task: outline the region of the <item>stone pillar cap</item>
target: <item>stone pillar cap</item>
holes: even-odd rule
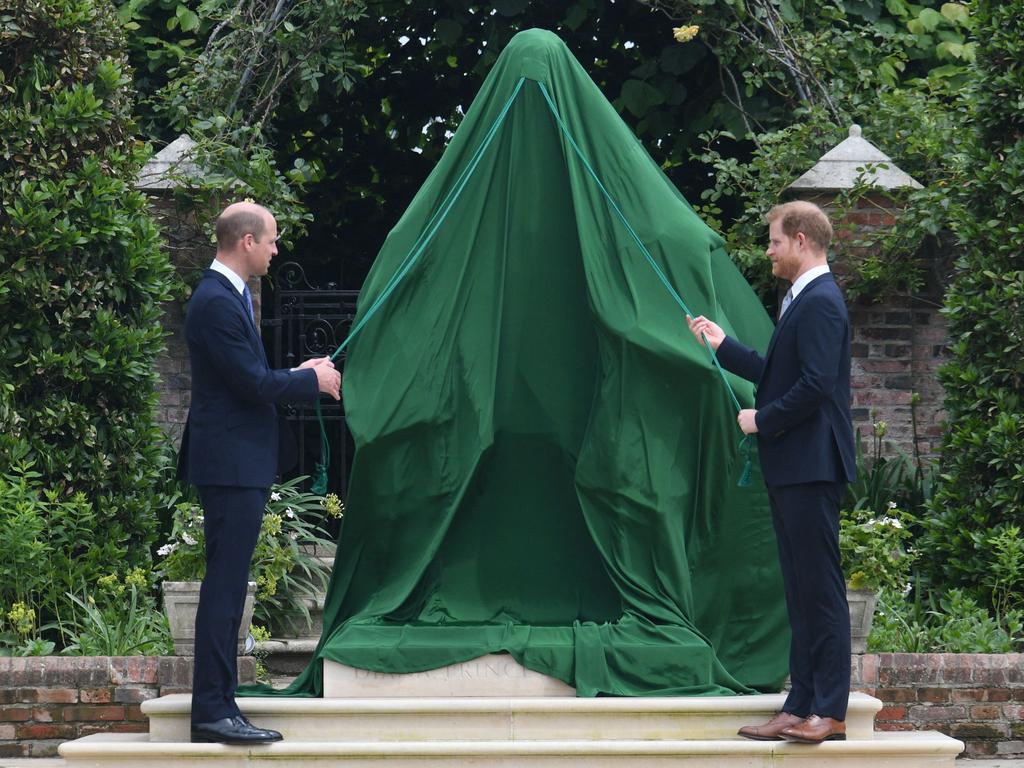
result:
[[[203,178],[204,174],[192,157],[196,143],[188,134],[182,134],[153,156],[141,170],[136,185],[137,189],[145,191],[157,191],[177,189],[183,185],[180,177],[198,180]]]
[[[857,185],[859,178],[871,186],[883,190],[902,188],[920,189],[922,185],[894,164],[888,156],[863,137],[861,126],[852,123],[847,138],[823,155],[817,163],[787,188],[795,192],[804,193],[837,192],[851,189]],[[866,166],[879,164],[887,166],[864,170]]]

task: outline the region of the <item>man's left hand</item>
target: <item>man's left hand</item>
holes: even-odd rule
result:
[[[296,370],[315,367],[326,364],[333,368],[335,367],[330,357],[321,357],[319,358],[313,358],[305,361],[299,366],[292,370]]]
[[[739,411],[737,421],[743,433],[748,434],[754,434],[758,432],[755,418],[756,414],[756,409],[744,409]]]

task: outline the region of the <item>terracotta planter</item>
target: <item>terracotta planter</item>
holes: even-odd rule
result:
[[[877,597],[875,590],[864,589],[852,590],[847,588],[847,596],[851,625],[851,652],[859,654],[865,653],[867,649],[867,640],[870,633]]]
[[[163,581],[162,586],[164,601],[164,610],[167,616],[174,645],[174,654],[180,656],[194,656],[195,620],[198,606],[201,581]],[[238,638],[238,653],[243,653],[253,613],[256,583],[249,581]]]

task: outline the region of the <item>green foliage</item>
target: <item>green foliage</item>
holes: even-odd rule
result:
[[[950,362],[939,373],[947,394],[948,426],[943,442],[941,470],[925,541],[934,578],[976,589],[988,578],[987,555],[992,543],[1012,527],[1024,526],[1024,346],[1024,160],[1024,79],[1020,70],[1024,31],[1024,2],[993,2],[977,0],[974,17],[977,33],[977,75],[962,97],[969,109],[963,131],[970,141],[966,162],[970,171],[950,216],[962,255],[944,309],[950,332]]]
[[[932,598],[928,604],[910,602],[897,590],[885,590],[880,596],[867,649],[872,652],[955,653],[1010,653],[1019,651],[1024,641],[1024,613],[1013,611],[1006,615],[1001,623],[993,618],[986,607],[964,590],[953,589],[939,599]]]
[[[146,152],[133,138],[131,74],[125,60],[123,35],[108,5],[90,0],[38,0],[20,3],[0,15],[0,35],[5,53],[0,62],[0,333],[0,462],[6,476],[0,481],[0,513],[24,546],[0,565],[0,600],[21,599],[39,611],[42,626],[75,612],[63,594],[89,583],[110,563],[146,566],[156,527],[153,496],[165,458],[165,439],[154,423],[154,361],[163,348],[160,303],[169,298],[174,279],[144,199],[132,186]]]
[[[326,517],[341,517],[344,509],[337,496],[329,493],[326,497],[298,490],[300,485],[307,478],[303,476],[273,487],[267,503],[251,566],[251,577],[257,584],[255,619],[265,625],[279,627],[284,623],[302,621],[309,627],[310,617],[307,601],[326,588],[329,572],[315,556],[316,547],[331,547],[321,527]],[[163,558],[159,573],[165,579],[174,581],[201,580],[205,572],[205,537],[203,531],[203,511],[199,505],[189,500],[175,505],[172,530],[168,542],[157,551]]]
[[[839,543],[844,572],[849,588],[856,589],[903,588],[909,579],[913,558],[907,551],[907,544],[910,534],[908,527],[913,520],[912,516],[898,509],[893,501],[884,508],[884,513],[876,513],[873,509],[861,508],[841,512]]]
[[[140,589],[139,585],[133,583],[115,593],[116,601],[107,601],[102,608],[91,594],[84,599],[69,593],[68,597],[80,610],[65,628],[69,641],[63,652],[69,655],[114,656],[145,655],[171,655],[173,647],[166,618],[156,607],[146,584]]]
[[[850,123],[862,124],[870,140],[893,158],[893,162],[923,184],[923,189],[894,193],[892,204],[905,208],[895,227],[876,229],[847,227],[838,230],[832,256],[840,256],[849,268],[844,287],[849,300],[880,301],[895,294],[913,293],[922,287],[928,267],[941,266],[944,230],[950,226],[958,195],[969,170],[964,160],[967,143],[959,124],[965,111],[944,88],[924,80],[896,89],[881,89],[868,101],[855,96],[835,99],[842,121],[836,122],[824,107],[797,109],[795,122],[785,128],[745,138],[756,146],[747,162],[736,159],[739,142],[730,134],[710,132],[702,135],[703,148],[693,154],[694,159],[714,170],[714,184],[702,192],[697,210],[714,227],[722,231],[733,258],[768,306],[773,307],[775,283],[764,250],[765,231],[764,214],[782,199],[786,188],[817,162],[822,155],[846,137]],[[832,219],[837,222],[854,209],[870,210],[877,205],[865,183],[836,198]],[[725,214],[736,197],[745,200],[742,211],[728,219]],[[907,122],[906,114],[915,114],[915,121]]]
[[[1012,524],[988,539],[991,552],[991,567],[983,583],[990,591],[991,601],[997,620],[1001,621],[1015,610],[1024,607],[1024,541],[1021,537],[1021,528]]]
[[[67,598],[66,593],[83,591],[109,571],[110,563],[124,561],[125,549],[119,542],[96,540],[96,531],[104,529],[94,507],[83,490],[69,496],[58,491],[41,487],[42,476],[28,464],[16,464],[9,474],[0,475],[0,529],[6,533],[0,540],[0,609],[22,603],[41,617],[37,631],[47,630],[57,640],[64,636],[64,622],[73,621],[77,613],[77,606]],[[148,555],[148,549],[135,555],[140,561]]]
[[[193,159],[206,175],[201,179],[179,176],[179,193],[197,212],[199,229],[210,230],[210,217],[220,210],[225,199],[251,198],[272,207],[287,242],[301,233],[311,217],[298,197],[307,182],[318,174],[318,168],[293,155],[290,167],[280,168],[272,148],[275,137],[275,113],[283,97],[290,108],[304,113],[323,90],[335,99],[352,87],[355,64],[349,45],[353,23],[364,14],[362,0],[334,0],[268,4],[239,4],[231,0],[207,0],[197,5],[171,0],[127,0],[119,4],[118,15],[130,34],[132,59],[145,74],[138,81],[148,96],[143,120],[151,136],[166,141],[185,131],[198,143]]]

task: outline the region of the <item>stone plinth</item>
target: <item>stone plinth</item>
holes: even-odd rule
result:
[[[558,680],[525,668],[507,654],[491,654],[463,663],[412,674],[393,674],[363,670],[324,660],[324,698],[420,697],[514,697],[575,696],[575,689]]]

